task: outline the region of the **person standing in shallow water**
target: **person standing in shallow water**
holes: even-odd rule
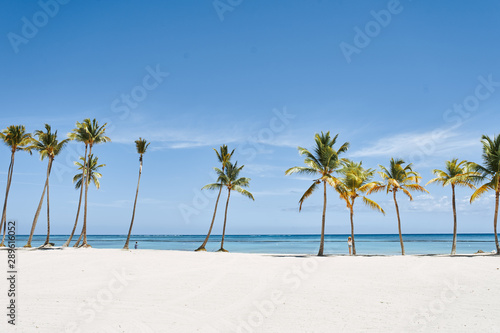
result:
[[[138,247],[138,243],[136,240],[134,247],[136,250]]]
[[[349,255],[352,255],[352,240],[351,236],[349,236],[347,242],[348,243]]]

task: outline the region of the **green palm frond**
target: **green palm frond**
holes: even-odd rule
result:
[[[319,181],[316,181],[310,186],[302,196],[299,201],[299,211],[301,211],[301,208],[304,201],[317,189],[317,185],[319,184]]]
[[[223,144],[225,145],[220,146],[218,152],[214,147],[213,149],[216,153],[217,157],[219,161],[222,165],[222,168],[225,169],[226,164],[229,162],[235,150],[233,149],[230,154],[227,145]]]
[[[24,125],[11,125],[5,129],[0,132],[0,139],[10,148],[12,152],[21,151],[28,151],[31,155],[31,146],[34,140],[33,139],[31,133],[27,133]]]
[[[287,170],[286,169],[285,175],[289,175],[297,173],[298,174],[314,175],[318,172],[317,169],[315,169],[308,167],[293,167]]]
[[[223,185],[220,183],[211,183],[213,184],[208,184],[203,187],[202,186],[202,190],[206,190],[204,189],[211,190],[219,190]]]
[[[237,162],[233,164],[229,160],[225,165],[224,171],[217,168],[214,168],[218,175],[217,183],[210,184],[203,187],[202,189],[212,189],[210,190],[219,189],[224,186],[229,190],[234,190],[237,192],[254,200],[253,195],[248,191],[243,189],[243,187],[249,187],[250,178],[243,177],[239,177],[240,172],[244,167],[244,165],[238,166]],[[227,154],[228,158],[231,155]]]
[[[349,149],[349,142],[343,143],[339,149],[334,148],[339,135],[338,134],[333,137],[330,136],[330,132],[315,133],[314,140],[315,144],[313,149],[309,150],[299,146],[298,151],[301,156],[304,156],[304,161],[305,167],[293,167],[285,171],[285,175],[297,174],[301,174],[313,176],[317,176],[319,179],[314,179],[312,184],[299,201],[300,205],[299,210],[301,209],[302,204],[306,198],[310,196],[320,182],[324,182],[334,187],[338,184],[338,179],[331,174],[338,172],[344,160],[339,157]]]
[[[475,189],[474,183],[477,183],[480,173],[476,172],[472,170],[473,165],[469,162],[464,160],[459,162],[456,158],[446,162],[446,169],[444,170],[435,169],[433,172],[436,177],[430,180],[426,185],[434,183],[439,183],[443,186],[451,185],[468,187],[472,189]]]
[[[417,172],[413,170],[411,163],[406,165],[404,160],[391,158],[389,167],[387,168],[381,165],[380,166],[381,171],[379,173],[385,184],[386,193],[392,192],[403,191],[412,201],[413,199],[409,191],[425,192],[429,192],[419,184],[421,177]],[[367,192],[368,194],[377,192],[381,190],[380,186],[375,186]],[[439,169],[434,171],[439,173]]]
[[[41,130],[35,130],[35,138],[31,143],[30,149],[38,151],[42,160],[47,157],[52,159],[60,153],[66,144],[71,140],[65,139],[60,142],[57,138],[57,131],[52,132],[51,125],[45,124],[45,131]]]
[[[80,138],[76,139],[90,145],[98,144],[102,143],[111,142],[111,139],[105,135],[107,123],[101,126],[99,124],[97,120],[93,118],[92,122],[88,117],[81,123],[77,123],[76,134],[75,136]]]
[[[238,185],[233,185],[232,190],[233,190],[253,200],[255,200],[252,194],[248,191],[244,189]]]
[[[142,139],[141,136],[139,139],[135,141],[137,153],[141,155],[145,154],[147,149],[150,144],[146,139]]]
[[[487,187],[497,192],[500,192],[500,135],[497,135],[492,138],[486,135],[482,135],[481,142],[483,146],[483,151],[482,156],[483,162],[482,166],[476,163],[469,163],[469,167],[472,172],[475,172],[474,179],[478,184],[482,180],[488,182],[478,189],[476,191],[471,198],[471,202],[475,200],[478,197],[485,193]]]
[[[107,165],[103,164],[98,164],[98,157],[91,154],[87,159],[88,164],[89,175],[88,184],[92,181],[98,190],[100,186],[99,178],[102,178],[102,174],[98,171],[103,167]],[[75,189],[79,189],[83,182],[84,177],[85,173],[84,164],[85,161],[83,156],[78,159],[82,162],[75,161],[74,163],[78,168],[81,172],[77,174],[73,177],[73,181],[75,184]]]

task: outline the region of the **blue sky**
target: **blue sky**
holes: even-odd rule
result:
[[[432,177],[431,170],[444,167],[444,161],[455,157],[480,162],[480,135],[499,135],[500,73],[500,25],[498,18],[500,3],[493,1],[472,2],[392,1],[258,1],[66,1],[4,1],[0,24],[2,113],[0,127],[23,123],[31,132],[48,123],[63,137],[80,121],[87,117],[108,123],[112,143],[96,146],[94,152],[104,164],[101,190],[89,189],[89,234],[124,234],[128,231],[139,165],[134,140],[141,136],[152,142],[145,157],[134,234],[205,234],[211,219],[216,193],[201,192],[201,186],[214,181],[212,167],[218,166],[213,148],[225,144],[236,149],[235,160],[245,165],[241,176],[250,177],[255,203],[237,195],[231,196],[227,234],[320,233],[322,196],[319,192],[310,197],[299,214],[297,201],[310,184],[311,178],[284,175],[285,169],[303,163],[296,146],[311,147],[316,131],[339,133],[339,143],[352,143],[346,157],[362,161],[367,168],[388,164],[390,157],[400,157],[415,164],[425,183]],[[9,218],[19,220],[19,233],[28,233],[43,188],[46,162],[22,152],[17,155],[8,209]],[[416,194],[413,203],[400,196],[403,233],[451,233],[450,189],[431,184],[428,195]],[[51,212],[52,234],[69,234],[77,208],[78,193],[70,182],[77,169],[72,165],[84,148],[72,142],[58,158],[51,177]],[[470,190],[458,190],[459,232],[492,232],[493,201],[490,195],[469,206]],[[372,196],[387,212],[386,217],[359,206],[355,219],[357,233],[398,233],[393,203],[384,193]],[[330,188],[326,233],[348,233],[348,211]],[[0,176],[4,185],[10,154],[5,146],[0,157]],[[35,233],[45,233],[46,218],[43,210]],[[221,233],[223,216],[221,204],[214,232]]]

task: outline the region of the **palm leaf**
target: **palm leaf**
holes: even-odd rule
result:
[[[319,185],[319,181],[315,181],[306,191],[302,196],[299,201],[299,211],[301,211],[301,208],[303,203],[308,197],[312,195],[312,194],[317,188],[318,183]]]
[[[385,211],[383,210],[379,204],[372,200],[363,196],[363,203],[370,208],[374,210],[376,210],[384,214],[385,216]]]

